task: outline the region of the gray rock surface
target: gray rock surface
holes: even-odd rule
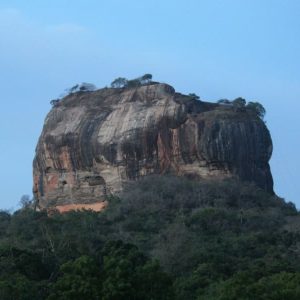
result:
[[[263,121],[254,114],[245,109],[238,109],[228,106],[200,101],[175,92],[174,88],[166,84],[154,83],[139,87],[114,89],[106,88],[91,92],[79,92],[68,95],[53,107],[46,118],[43,130],[37,145],[34,163],[34,185],[33,190],[40,207],[45,208],[73,204],[90,204],[104,201],[108,194],[120,191],[125,182],[138,179],[143,176],[154,173],[163,174],[169,172],[201,179],[202,178],[220,179],[230,177],[236,177],[242,180],[254,182],[259,186],[272,193],[274,188],[269,163],[272,151],[272,141],[268,130]]]

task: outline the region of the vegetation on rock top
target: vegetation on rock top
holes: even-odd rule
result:
[[[241,97],[239,97],[231,101],[227,99],[222,99],[218,100],[218,104],[224,106],[231,107],[235,110],[241,111],[245,110],[252,113],[262,119],[265,117],[266,111],[262,104],[258,102],[251,101],[247,103],[245,99]],[[115,79],[111,82],[110,87],[115,89],[134,88],[154,83],[158,83],[152,81],[152,74],[147,73],[142,76],[132,79],[128,79],[124,77],[119,77]],[[50,104],[54,107],[59,105],[61,99],[66,96],[72,94],[79,92],[92,92],[96,90],[96,85],[89,83],[82,82],[84,83],[74,85],[70,88],[66,89],[62,95],[57,99],[50,100]],[[200,100],[200,98],[197,94],[193,93],[189,93],[188,97],[193,100]]]

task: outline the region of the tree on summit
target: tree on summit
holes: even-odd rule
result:
[[[254,112],[256,115],[262,119],[263,119],[266,113],[266,111],[262,104],[261,104],[258,102],[249,102],[246,107]]]
[[[146,84],[151,82],[152,80],[152,74],[144,74],[140,79],[141,84]]]
[[[89,92],[94,91],[96,90],[96,86],[94,84],[83,82],[84,83],[74,85],[74,86],[70,88],[65,90],[67,94],[70,94],[78,92]]]
[[[264,107],[261,103],[257,102],[251,102],[251,101],[246,104],[246,100],[243,98],[241,97],[239,97],[231,101],[227,99],[220,99],[218,102],[218,104],[230,106],[232,106],[234,109],[239,110],[246,108],[247,111],[256,115],[263,120],[266,113],[266,111]]]
[[[244,108],[246,104],[246,100],[244,98],[240,97],[237,98],[232,101],[232,103],[235,108]]]
[[[133,79],[129,80],[123,77],[119,77],[115,79],[115,80],[111,82],[111,87],[114,88],[122,88],[126,87],[130,88],[133,87],[137,87],[143,85],[149,84],[152,80],[152,74],[147,73],[140,77]]]
[[[190,93],[187,95],[193,99],[198,100],[200,100],[200,98],[197,94],[193,93]]]
[[[122,88],[126,86],[127,86],[128,81],[127,79],[122,77],[120,77],[116,78],[113,82],[112,80],[111,87],[114,88]]]

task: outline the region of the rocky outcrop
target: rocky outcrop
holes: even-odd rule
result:
[[[89,205],[104,201],[109,194],[120,191],[127,180],[136,180],[143,176],[154,173],[164,174],[169,172],[199,178],[217,178],[236,177],[242,180],[252,181],[269,192],[273,192],[273,182],[268,162],[272,152],[272,143],[269,132],[262,120],[245,109],[239,109],[226,105],[203,102],[175,92],[173,88],[166,84],[154,83],[139,87],[114,89],[106,88],[91,92],[79,92],[68,95],[54,106],[47,116],[36,150],[34,162],[34,193],[41,208],[45,208],[66,205]]]

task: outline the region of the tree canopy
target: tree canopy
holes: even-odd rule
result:
[[[116,78],[111,84],[111,87],[114,88],[122,88],[126,86],[128,81],[127,79],[122,77],[120,77]]]
[[[152,80],[152,74],[145,74],[142,76],[138,77],[134,79],[131,79],[129,80],[123,77],[119,77],[112,81],[111,86],[113,88],[129,88],[136,87],[149,84]]]
[[[258,102],[249,102],[246,107],[250,110],[252,111],[258,116],[262,119],[263,119],[266,113],[266,111],[262,104],[261,104]]]
[[[300,254],[297,250],[300,242],[300,216],[294,205],[264,191],[253,184],[233,180],[211,181],[198,181],[172,176],[150,176],[126,186],[120,197],[110,196],[108,208],[103,212],[99,213],[91,211],[71,212],[63,214],[55,213],[49,217],[45,211],[37,212],[25,205],[22,209],[11,214],[5,211],[0,212],[0,300],[18,299],[23,300],[91,300],[95,299],[179,300],[183,299],[196,300],[264,300],[299,299],[300,273]]]
[[[251,101],[247,103],[245,99],[241,97],[239,97],[231,101],[227,99],[222,99],[218,100],[218,104],[229,107],[232,107],[237,110],[245,110],[243,111],[249,112],[257,116],[263,120],[266,113],[266,111],[262,104],[258,102],[251,102]]]

